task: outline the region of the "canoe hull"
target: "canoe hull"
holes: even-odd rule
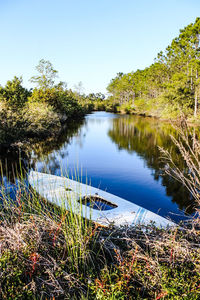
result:
[[[34,171],[31,171],[28,177],[29,183],[37,192],[39,194],[50,202],[57,205],[62,206],[68,210],[71,210],[75,213],[81,213],[83,217],[93,220],[93,221],[106,226],[112,223],[117,226],[124,225],[133,226],[139,224],[147,225],[151,223],[160,228],[176,226],[176,224],[156,214],[137,205],[119,197],[101,190],[64,177],[47,174]],[[113,204],[114,207],[108,210],[102,210],[94,209],[82,203],[81,198],[90,195],[97,195],[102,198]]]

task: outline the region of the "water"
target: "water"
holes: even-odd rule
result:
[[[168,176],[163,176],[161,169],[164,167],[165,163],[160,160],[159,146],[172,151],[172,155],[179,165],[183,164],[182,160],[172,142],[169,134],[176,136],[176,132],[171,125],[160,121],[148,118],[133,116],[125,116],[102,112],[96,112],[86,116],[83,123],[74,125],[72,131],[68,130],[55,140],[51,140],[40,143],[32,144],[27,159],[30,164],[40,172],[50,172],[56,175],[66,174],[71,178],[75,178],[79,177],[83,183],[91,183],[92,186],[100,188],[141,206],[163,216],[167,216],[176,221],[184,219],[186,212],[190,214],[193,212],[192,204],[188,193],[184,187],[176,181]]]

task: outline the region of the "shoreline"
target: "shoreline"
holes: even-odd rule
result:
[[[192,299],[199,294],[200,237],[198,229],[199,221],[192,220],[190,228],[180,229],[160,229],[151,224],[145,226],[115,227],[111,225],[106,228],[74,214],[70,211],[66,212],[63,208],[48,204],[31,189],[31,198],[24,189],[22,183],[22,187],[15,203],[11,204],[4,199],[0,220],[1,246],[0,265],[3,270],[0,282],[0,298],[5,299],[42,299],[44,294],[50,299],[110,299],[110,295],[115,299],[160,299],[165,295],[169,297],[181,297],[186,295]]]

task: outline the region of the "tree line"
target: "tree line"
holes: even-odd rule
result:
[[[35,84],[35,88],[28,89],[24,87],[22,77],[14,77],[13,80],[8,80],[5,86],[0,86],[0,144],[9,144],[25,137],[41,137],[52,136],[61,129],[66,122],[70,122],[79,119],[89,112],[99,108],[105,97],[103,94],[99,93],[86,95],[82,93],[81,94],[80,83],[77,89],[73,91],[67,88],[67,84],[61,81],[57,83],[58,71],[54,69],[52,64],[47,60],[41,59],[36,67],[37,75],[31,77],[30,82]]]
[[[197,117],[200,98],[200,18],[196,18],[195,22],[190,24],[180,31],[179,36],[173,39],[170,45],[163,51],[158,54],[153,64],[143,70],[138,70],[126,74],[118,73],[115,78],[111,80],[107,88],[107,89],[110,94],[109,100],[118,104],[120,106],[124,106],[127,110],[140,110],[149,113],[154,112],[155,115],[161,116],[165,115],[172,116],[176,116],[182,113],[186,115]]]

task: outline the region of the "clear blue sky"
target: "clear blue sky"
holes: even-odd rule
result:
[[[165,49],[172,39],[179,34],[179,30],[195,20],[200,14],[200,0],[0,0],[0,84],[4,85],[8,79],[12,79],[14,75],[23,76],[25,86],[30,87],[29,78],[36,74],[35,67],[41,58],[51,61],[55,69],[59,71],[59,79],[68,83],[71,88],[81,80],[86,92],[105,92],[107,84],[119,72],[128,72],[144,68],[152,63],[158,52]]]

